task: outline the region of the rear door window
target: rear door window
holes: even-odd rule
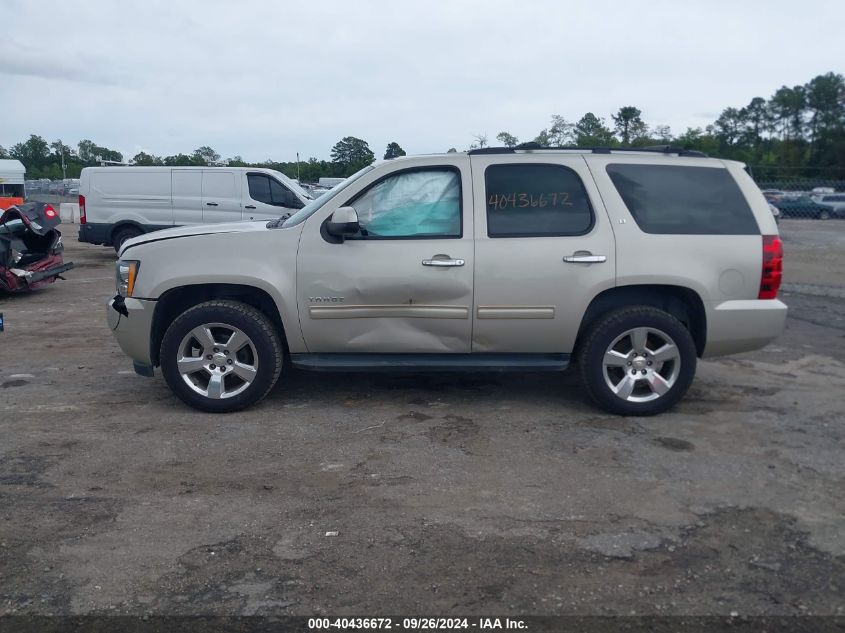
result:
[[[518,237],[583,235],[592,228],[594,216],[586,191],[579,176],[568,167],[552,164],[501,164],[488,166],[485,172],[485,178],[488,237]]]
[[[728,169],[693,166],[637,164],[607,164],[607,172],[625,204],[642,231],[654,234],[686,234],[751,235],[761,233],[749,205]]]

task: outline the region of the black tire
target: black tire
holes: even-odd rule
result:
[[[125,241],[138,236],[142,234],[142,231],[136,227],[131,226],[127,226],[118,229],[114,234],[112,238],[112,243],[116,253],[118,252]]]
[[[690,332],[677,318],[661,310],[647,306],[631,306],[614,311],[602,318],[589,328],[577,348],[576,358],[583,383],[587,392],[597,405],[612,413],[631,416],[647,416],[664,412],[676,404],[685,394],[694,378],[697,359],[696,348]],[[617,396],[605,379],[605,355],[611,345],[618,337],[635,328],[650,328],[664,333],[672,339],[679,356],[677,374],[671,387],[663,394],[650,401],[634,402]],[[638,381],[637,391],[649,387]],[[627,367],[612,370],[627,372]]]
[[[279,334],[271,320],[259,310],[241,302],[226,300],[214,300],[197,305],[184,312],[171,323],[162,340],[160,351],[160,361],[162,373],[171,390],[184,402],[192,407],[206,412],[221,413],[237,411],[252,405],[264,398],[274,386],[281,372],[284,354]],[[236,395],[219,399],[214,399],[196,392],[189,386],[177,367],[177,360],[183,339],[195,328],[212,323],[232,326],[241,330],[249,339],[255,352],[257,369],[255,377],[246,389]]]

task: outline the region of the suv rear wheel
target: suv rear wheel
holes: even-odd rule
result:
[[[661,310],[646,306],[635,306],[614,311],[591,327],[579,348],[578,361],[582,379],[589,394],[598,405],[611,412],[623,415],[653,415],[667,410],[679,401],[687,391],[694,377],[696,365],[696,349],[691,335],[684,325],[673,316]]]
[[[161,369],[166,381],[175,394],[188,405],[206,412],[231,412],[245,408],[264,398],[276,382],[281,372],[283,357],[282,345],[276,329],[266,315],[249,305],[234,301],[217,300],[203,303],[188,309],[173,321],[163,337],[160,355]]]

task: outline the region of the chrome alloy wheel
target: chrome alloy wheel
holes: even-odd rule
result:
[[[195,327],[183,337],[178,349],[177,368],[185,383],[195,392],[211,399],[222,399],[234,397],[246,390],[256,378],[258,367],[258,357],[254,343],[243,331],[236,327],[221,323],[210,323]]]
[[[677,380],[680,372],[680,352],[676,344],[666,333],[652,327],[639,327],[627,331],[615,339],[606,350],[603,360],[603,373],[606,384],[617,397],[630,402],[646,402],[658,399],[670,390]]]

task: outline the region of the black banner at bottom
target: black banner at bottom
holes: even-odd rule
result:
[[[438,616],[254,616],[232,617],[210,616],[22,616],[0,616],[0,633],[222,633],[348,631],[508,631],[527,633],[641,633],[718,633],[724,631],[732,633],[845,633],[845,616],[783,616],[733,617],[701,616]]]

